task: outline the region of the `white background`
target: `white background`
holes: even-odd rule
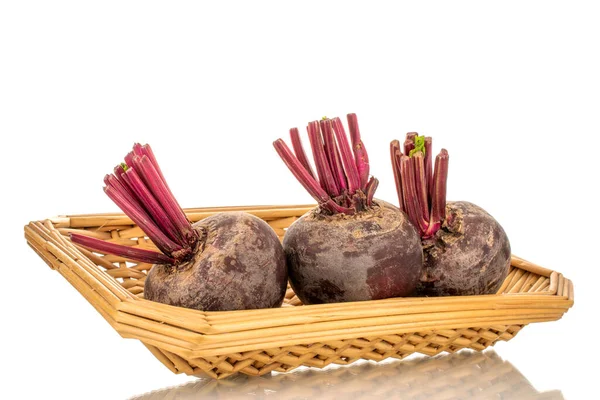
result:
[[[1,341],[3,391],[13,398],[121,399],[193,380],[167,371],[139,342],[122,339],[60,275],[50,270],[25,244],[22,228],[28,221],[64,214],[118,211],[101,190],[103,178],[137,141],[151,143],[173,190],[183,207],[266,204],[301,204],[313,202],[275,154],[270,142],[310,120],[356,112],[371,161],[371,170],[381,181],[377,197],[396,202],[388,154],[389,141],[413,130],[433,137],[436,151],[443,146],[451,153],[448,199],[473,201],[493,214],[507,231],[515,254],[562,273],[575,282],[576,304],[561,321],[529,326],[512,341],[495,346],[499,355],[513,364],[539,390],[559,389],[567,399],[584,399],[595,393],[598,301],[598,161],[600,93],[599,16],[593,2],[512,1],[494,2],[268,2],[255,0],[251,2],[117,2],[10,1],[0,2],[0,146],[2,209]]]

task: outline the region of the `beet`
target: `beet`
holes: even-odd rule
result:
[[[419,238],[415,229],[404,214],[397,209],[383,207],[375,203],[371,210],[350,215],[343,214],[325,215],[318,209],[313,210],[303,216],[290,227],[286,233],[283,244],[288,262],[290,283],[293,289],[303,303],[308,304],[379,299],[409,295],[414,289],[420,277],[420,268],[410,267],[420,265],[423,261]]]
[[[401,209],[406,211],[411,221],[419,230],[424,254],[424,266],[416,294],[422,296],[470,295],[493,294],[497,292],[507,275],[510,264],[511,255],[510,244],[505,232],[498,222],[483,209],[469,202],[446,202],[446,187],[449,156],[446,150],[442,149],[435,161],[435,169],[432,168],[431,155],[431,138],[419,136],[415,133],[408,133],[404,145],[404,154],[398,141],[392,141],[391,148],[392,162]]]
[[[472,203],[460,201],[461,202],[448,202],[446,209],[447,218],[442,227],[432,238],[423,241],[425,258],[423,274],[421,281],[417,289],[418,294],[433,296],[491,294],[496,293],[506,277],[510,261],[511,251],[508,239],[504,231],[495,219],[484,210]]]
[[[93,250],[117,255],[133,260],[154,264],[146,277],[144,295],[146,299],[172,305],[208,311],[219,311],[280,307],[284,299],[287,283],[287,271],[283,249],[276,234],[268,224],[259,218],[243,212],[233,212],[219,213],[193,224],[187,218],[168,187],[149,146],[135,144],[133,152],[126,157],[126,164],[115,167],[115,173],[105,178],[105,192],[148,236],[161,252],[142,249],[107,242],[78,234],[71,234],[72,241]]]
[[[318,202],[319,206],[306,214],[292,224],[285,234],[283,244],[288,266],[290,283],[296,294],[304,304],[311,304],[371,300],[410,295],[414,290],[421,274],[423,256],[418,233],[405,214],[396,207],[373,198],[378,182],[376,178],[369,178],[368,155],[360,137],[356,115],[349,113],[348,118],[352,148],[349,144],[341,121],[337,118],[311,122],[308,126],[308,132],[317,172],[316,176],[306,158],[296,127],[290,130],[295,156],[280,138],[274,144],[276,150],[297,179]]]
[[[207,311],[235,310],[278,307],[282,304],[287,284],[286,266],[282,247],[276,234],[266,222],[252,215],[242,212],[217,213],[194,224],[193,227],[200,232],[202,238],[192,259],[177,266],[165,264],[155,265],[150,271],[145,282],[144,295],[146,299],[168,304]]]

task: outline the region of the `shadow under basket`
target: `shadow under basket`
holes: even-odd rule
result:
[[[304,306],[289,287],[282,308],[271,309],[213,312],[206,312],[161,304],[143,299],[144,280],[151,264],[129,262],[120,257],[95,253],[74,245],[67,234],[75,232],[118,243],[150,249],[156,249],[139,227],[123,214],[92,214],[67,216],[32,222],[25,226],[25,238],[34,251],[81,293],[122,337],[138,339],[172,372],[193,375],[205,374],[218,379],[237,373],[258,376],[274,371],[286,372],[301,366],[322,368],[332,364],[349,364],[360,359],[380,361],[390,357],[401,359],[415,352],[430,355],[468,348],[480,351],[500,340],[509,341],[528,323],[558,320],[573,304],[574,294],[572,282],[558,273],[513,256],[509,273],[498,293],[493,295],[427,298],[399,298],[371,301]],[[286,228],[314,206],[263,206],[185,209],[188,218],[194,222],[223,211],[245,211],[264,219],[282,239]]]

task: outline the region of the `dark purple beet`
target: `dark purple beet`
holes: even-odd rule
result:
[[[309,122],[308,132],[317,173],[315,174],[302,148],[297,128],[290,129],[295,155],[280,138],[273,145],[290,170],[320,205],[292,224],[285,234],[283,244],[288,266],[291,286],[296,294],[304,304],[341,302],[371,300],[410,295],[414,290],[421,273],[423,258],[419,235],[404,213],[392,205],[373,199],[378,183],[377,179],[369,176],[368,155],[361,139],[355,114],[348,114],[348,122],[352,147],[348,142],[342,123],[338,118]]]
[[[461,202],[448,202],[446,208],[446,219],[441,228],[432,238],[423,241],[425,259],[423,273],[420,283],[417,288],[417,295],[431,296],[493,294],[497,292],[507,275],[510,264],[511,252],[509,241],[503,229],[493,217],[475,204],[459,201]]]
[[[408,133],[405,141],[403,153],[399,141],[392,141],[391,148],[392,162],[401,209],[406,211],[411,222],[417,227],[422,240],[424,259],[423,273],[415,294],[423,296],[474,295],[496,293],[506,277],[510,265],[511,253],[509,241],[504,231],[497,221],[481,208],[469,202],[446,202],[446,187],[449,156],[444,148],[435,159],[435,170],[432,165],[431,138],[419,136],[415,133]]]
[[[419,280],[423,258],[420,241],[416,231],[404,213],[396,208],[384,207],[374,205],[371,210],[350,215],[341,214],[331,215],[323,215],[318,208],[309,212],[293,223],[284,236],[283,245],[287,260],[290,283],[296,294],[304,304],[311,304],[369,300],[406,296],[411,294]]]
[[[272,228],[262,220],[245,212],[229,212],[216,214],[192,225],[201,235],[197,250],[191,260],[175,266],[164,264],[153,266],[146,279],[144,294],[146,299],[168,304],[207,311],[220,311],[280,307],[284,298],[287,284],[287,277],[284,253],[278,238]]]
[[[114,173],[105,177],[105,192],[144,232],[161,252],[116,244],[77,234],[71,236],[73,242],[93,250],[117,255],[133,260],[154,264],[146,278],[144,295],[146,299],[176,306],[211,311],[235,310],[277,307],[282,304],[287,286],[287,272],[283,249],[276,234],[267,223],[256,217],[243,212],[218,213],[192,225],[172,194],[149,146],[136,144],[131,152],[125,158],[126,162],[116,167]]]

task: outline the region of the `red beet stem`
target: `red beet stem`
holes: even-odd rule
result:
[[[425,137],[425,174],[427,194],[428,200],[428,204],[430,204],[432,195],[433,187],[433,180],[432,157],[432,137]]]
[[[409,218],[414,225],[423,233],[427,228],[428,221],[424,220],[420,210],[416,188],[415,171],[414,164],[410,157],[403,155],[401,158],[401,173],[403,185],[403,192],[407,208]]]
[[[427,194],[427,188],[425,172],[425,165],[423,155],[420,151],[417,151],[411,159],[413,165],[416,194],[415,202],[416,202],[420,211],[420,215],[426,223],[430,220],[429,204]]]
[[[125,159],[125,163],[128,168],[130,168],[134,166],[134,162],[133,160],[135,155],[133,151],[127,153],[124,159]]]
[[[156,170],[168,192],[172,200],[175,204],[177,209],[179,209],[183,215],[186,221],[191,224],[185,215],[182,208],[173,194],[165,178],[153,152],[149,144],[144,144],[146,145],[141,146],[140,150],[143,155],[146,155]],[[194,232],[194,244],[196,235]]]
[[[320,203],[324,203],[329,199],[328,195],[318,183],[306,170],[299,161],[292,153],[286,144],[282,139],[278,139],[272,143],[280,157],[296,178],[315,200]]]
[[[282,139],[278,139],[272,143],[275,149],[288,168],[296,178],[313,198],[318,202],[320,206],[326,209],[332,213],[341,213],[350,214],[354,211],[340,206],[333,202],[329,196],[321,187],[318,183],[306,170],[299,161],[292,153],[288,147]]]
[[[436,158],[435,163],[435,170],[433,180],[432,213],[431,211],[430,229],[426,232],[428,235],[432,235],[438,230],[445,218],[447,180],[449,159],[448,152],[443,148]]]
[[[114,175],[112,175],[117,181],[121,184],[128,193],[131,198],[135,198],[136,196],[132,189],[129,181],[123,176],[125,173],[125,168],[121,165],[117,165],[114,169]],[[105,184],[107,184],[107,178],[111,175],[107,175],[104,180]]]
[[[125,171],[122,167],[119,169],[115,168],[115,175],[110,174],[105,175],[104,182],[106,186],[112,186],[124,195],[124,197],[134,200],[132,204],[139,208],[141,211],[143,208],[139,206],[137,197],[132,188],[130,182],[122,175],[116,175],[120,171]]]
[[[336,137],[340,151],[342,160],[348,183],[348,188],[350,195],[353,195],[360,186],[360,179],[353,155],[348,142],[345,130],[339,118],[337,117],[332,120],[332,124]]]
[[[443,148],[435,160],[435,167],[432,169],[432,137],[423,137],[423,141],[418,151],[413,151],[420,140],[416,132],[408,132],[404,144],[406,155],[402,155],[399,141],[395,140],[390,143],[390,155],[401,209],[406,212],[411,222],[418,228],[423,239],[431,237],[440,229],[445,218],[447,177],[448,173],[448,152]]]
[[[361,189],[365,190],[369,179],[369,162],[367,150],[361,140],[359,127],[356,114],[351,113],[347,115],[348,124],[354,157],[360,181],[360,185]]]
[[[134,208],[137,213],[142,214],[147,213],[142,205],[133,190],[128,176],[124,175],[121,176],[121,180],[117,179],[114,175],[106,175],[104,181],[106,186],[104,189],[106,193],[106,188],[110,188],[115,191],[124,199],[125,203],[123,203],[124,207],[129,207]],[[124,212],[125,210],[119,206]]]
[[[120,175],[121,179],[120,182],[124,183],[124,187],[129,190],[130,195],[126,196],[131,202],[133,204],[140,210],[146,212],[148,211],[139,197],[136,193],[133,182],[131,180],[131,175],[127,175],[127,172]],[[128,171],[133,168],[127,168]]]
[[[334,180],[324,148],[321,136],[319,122],[317,121],[311,121],[308,126],[308,134],[314,159],[321,186],[331,197],[335,197],[339,196],[340,192]]]
[[[366,193],[367,201],[367,206],[371,207],[372,205],[374,195],[379,183],[378,179],[374,177],[371,177],[367,184],[365,189]]]
[[[165,235],[147,213],[143,210],[122,192],[121,192],[113,186],[106,186],[104,190],[108,197],[120,207],[122,211],[132,219],[148,236],[159,249],[162,252],[166,254],[171,254],[182,249],[182,246],[174,242]]]
[[[132,151],[125,156],[126,163],[117,166],[114,170],[114,175],[107,175],[104,180],[106,185],[104,191],[134,223],[138,225],[163,254],[157,256],[155,252],[133,250],[127,246],[121,246],[100,241],[92,241],[75,237],[76,241],[88,243],[91,248],[145,262],[177,264],[188,259],[200,238],[174,197],[167,184],[150,146],[135,143]]]
[[[305,152],[299,135],[298,128],[290,128],[290,136],[295,156],[302,165],[310,175],[311,177],[315,178],[315,175],[309,162]]]
[[[367,180],[369,173],[368,156],[360,137],[357,120],[355,114],[349,114],[348,119],[352,136],[353,146],[349,144],[344,128],[339,118],[330,119],[324,118],[319,121],[313,121],[308,124],[307,129],[316,168],[317,175],[311,174],[302,161],[290,151],[286,144],[280,139],[276,140],[273,144],[280,157],[298,180],[324,210],[334,213],[352,214],[364,210],[371,205],[374,192],[377,187],[377,180]],[[290,129],[292,140],[296,145],[298,154],[305,154],[300,148],[298,133],[296,129]],[[353,154],[352,148],[355,148],[356,160]],[[359,168],[362,175],[359,177]]]
[[[393,140],[390,144],[390,155],[396,188],[398,196],[399,202],[399,207],[402,211],[407,212],[407,210],[404,199],[402,186],[401,173],[401,169],[400,162],[402,154],[400,147],[400,144],[398,140]]]
[[[162,178],[147,155],[143,155],[142,157],[134,156],[133,161],[133,168],[135,168],[142,178],[147,187],[163,208],[169,218],[183,237],[185,241],[190,247],[194,247],[198,237],[191,224],[185,215],[183,211],[173,196]]]
[[[170,189],[158,163],[151,148],[149,144],[144,144],[146,145],[141,146],[140,150],[142,154],[147,156],[150,161],[155,168],[161,179],[170,192]],[[176,202],[176,200],[174,197],[171,192],[171,195]]]
[[[72,242],[85,247],[93,251],[112,254],[132,260],[155,264],[174,264],[175,260],[167,255],[154,251],[142,249],[121,245],[79,234],[74,233],[70,235]]]
[[[340,190],[340,192],[344,192],[348,187],[346,177],[343,168],[337,144],[335,140],[334,134],[332,129],[331,120],[328,119],[320,121],[321,132],[323,136],[325,149],[336,185]]]
[[[132,188],[141,203],[152,218],[164,233],[171,239],[185,248],[186,243],[180,231],[175,226],[165,211],[144,183],[134,168],[129,168],[124,175],[128,178]]]
[[[406,134],[406,138],[404,144],[404,154],[408,156],[409,155],[411,150],[415,149],[414,137],[418,136],[418,133],[414,132],[409,132]]]
[[[414,209],[414,203],[411,199],[410,192],[410,167],[411,163],[409,157],[405,155],[400,155],[399,158],[400,171],[402,190],[403,200],[405,203],[406,210],[405,211],[413,225],[419,229],[418,218],[416,217],[417,213]]]

